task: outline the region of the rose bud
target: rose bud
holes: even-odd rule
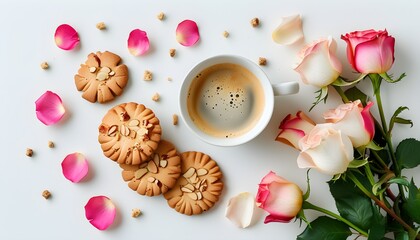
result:
[[[329,37],[328,39],[321,39],[303,48],[300,53],[300,57],[301,61],[295,69],[300,75],[303,82],[306,84],[312,85],[321,88],[327,86],[333,82],[338,78],[342,71],[342,64],[335,55],[336,49],[336,43],[333,38]]]
[[[335,109],[328,111],[324,113],[324,117],[327,122],[333,123],[333,128],[340,130],[349,137],[352,143],[355,148],[366,145],[373,139],[375,132],[374,120],[369,110],[373,103],[369,102],[365,108],[359,99],[355,101],[350,103],[340,105]]]
[[[277,137],[276,136],[276,141],[281,142],[300,150],[298,143],[300,139],[304,136],[316,125],[314,121],[305,115],[302,111],[298,111],[295,116],[288,114],[281,122],[279,127],[280,131]]]
[[[296,184],[292,183],[270,171],[261,181],[256,198],[256,205],[269,213],[266,217],[264,223],[277,222],[282,222],[286,223],[291,221],[298,214],[302,207],[303,197],[302,191]]]
[[[381,31],[369,30],[365,30],[363,31],[355,31],[341,36],[341,39],[345,40],[347,44],[347,57],[349,62],[357,72],[368,74],[369,73],[385,73],[392,67],[394,60],[394,53],[395,37],[389,36],[386,30]]]
[[[339,174],[345,172],[349,164],[353,159],[353,146],[349,138],[339,130],[334,129],[331,123],[317,124],[310,132],[299,141],[299,145],[301,149],[301,152],[298,157],[297,162],[299,168],[313,168],[324,174],[333,175]]]

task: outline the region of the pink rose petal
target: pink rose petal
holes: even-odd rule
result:
[[[134,30],[130,32],[129,37],[127,42],[128,44],[128,48],[130,53],[135,56],[139,56],[144,54],[149,50],[149,46],[150,46],[148,37],[146,32],[139,29],[134,29]]]
[[[63,175],[69,180],[74,183],[77,183],[81,181],[87,174],[89,169],[87,160],[86,159],[83,154],[79,153],[76,153],[78,152],[67,155],[61,163]]]
[[[373,102],[368,102],[361,112],[361,115],[363,119],[364,125],[365,130],[369,133],[371,141],[373,139],[375,132],[375,123],[372,114],[370,113],[370,109],[373,105]]]
[[[191,46],[195,44],[198,41],[200,37],[198,27],[196,23],[194,21],[190,20],[185,20],[178,24],[176,31],[176,38],[179,43],[184,46]]]
[[[39,120],[46,125],[51,125],[57,123],[63,116],[65,112],[65,109],[62,103],[61,99],[57,94],[50,91],[47,91],[37,99],[35,103],[36,105],[36,115]]]
[[[58,26],[55,33],[54,37],[56,45],[60,48],[64,50],[71,50],[73,49],[79,44],[80,40],[78,34],[74,28],[67,24],[63,24],[59,26]]]
[[[108,197],[104,196],[97,196],[90,198],[85,207],[85,216],[94,227],[100,230],[106,230],[113,222],[115,218],[116,213],[116,209],[113,203]]]

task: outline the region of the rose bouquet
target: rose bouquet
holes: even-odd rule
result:
[[[357,79],[349,80],[341,77],[342,65],[336,56],[336,43],[333,38],[322,39],[307,46],[300,53],[301,61],[295,69],[300,75],[303,82],[320,88],[312,108],[319,103],[327,100],[328,91],[334,90],[341,96],[343,103],[336,108],[323,114],[325,122],[317,124],[301,111],[295,115],[287,115],[280,124],[280,132],[276,139],[295,148],[300,151],[297,160],[298,167],[313,169],[333,177],[328,183],[331,194],[335,201],[338,213],[319,207],[309,202],[310,186],[308,177],[308,189],[305,193],[295,184],[271,172],[264,177],[259,185],[256,201],[258,206],[269,212],[264,222],[288,222],[295,218],[305,221],[308,225],[296,239],[347,239],[350,235],[363,236],[370,240],[379,239],[420,239],[420,190],[413,180],[404,176],[404,170],[417,167],[420,163],[420,141],[409,137],[397,144],[392,139],[392,132],[395,124],[413,125],[412,121],[401,117],[401,113],[409,108],[404,106],[397,108],[390,119],[386,120],[381,99],[381,83],[395,83],[405,78],[405,73],[396,79],[387,73],[394,63],[394,49],[395,39],[385,31],[366,30],[353,32],[340,36],[347,44],[347,57],[351,67],[361,75]],[[375,102],[370,101],[369,95],[357,88],[357,84],[362,81],[370,81]],[[309,222],[305,216],[306,210],[316,210],[326,215]],[[378,120],[369,112],[372,107],[378,107]]]

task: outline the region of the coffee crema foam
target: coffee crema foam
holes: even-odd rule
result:
[[[239,65],[230,63],[223,63],[214,65],[205,69],[196,75],[190,86],[188,93],[187,106],[190,117],[197,127],[209,135],[217,137],[226,138],[237,137],[247,132],[252,129],[261,117],[264,107],[264,92],[259,80],[251,71]]]

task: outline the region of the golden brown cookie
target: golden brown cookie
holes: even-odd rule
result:
[[[94,103],[95,102],[104,103],[113,100],[117,96],[121,95],[128,81],[128,70],[126,65],[120,63],[121,59],[117,54],[106,51],[104,52],[90,53],[85,63],[81,65],[77,73],[74,78],[76,86],[79,91],[83,91],[82,97],[87,100]]]
[[[222,191],[223,190],[222,173],[215,161],[210,158],[210,156],[200,152],[185,152],[181,154],[181,170],[182,174],[179,178],[175,186],[164,195],[168,202],[168,205],[180,213],[188,215],[196,215],[208,210],[218,201]]]
[[[102,120],[102,122],[98,128],[99,132],[98,140],[100,144],[105,156],[119,163],[129,164],[133,165],[140,164],[148,160],[157,148],[161,137],[161,127],[158,119],[151,109],[146,108],[143,104],[138,104],[133,102],[121,104],[109,110]]]
[[[133,190],[138,192],[139,194],[149,196],[156,196],[166,192],[174,186],[181,173],[181,160],[173,144],[165,140],[161,140],[158,147],[155,152],[148,161],[138,165],[134,165],[120,164],[120,167],[123,169],[122,174],[123,179],[128,182],[128,186]]]

